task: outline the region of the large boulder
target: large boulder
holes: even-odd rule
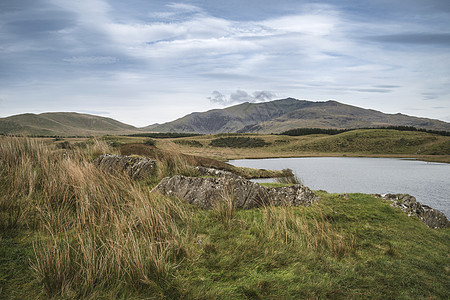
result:
[[[132,178],[136,180],[144,179],[152,175],[156,172],[156,161],[143,157],[106,154],[100,156],[94,160],[94,163],[102,169],[108,172],[125,172]]]
[[[408,214],[408,216],[416,216],[424,223],[429,227],[434,228],[441,228],[450,227],[450,222],[444,214],[438,210],[432,208],[417,201],[415,197],[408,194],[387,194],[383,195],[377,195],[384,199],[391,201],[391,206],[400,208],[404,212]]]
[[[307,186],[297,185],[287,187],[271,188],[262,186],[256,183],[231,174],[218,174],[225,176],[215,177],[188,177],[180,175],[165,178],[154,188],[165,195],[174,196],[184,201],[198,206],[204,209],[210,209],[214,207],[222,201],[231,200],[234,204],[236,208],[242,208],[247,209],[264,206],[265,205],[308,206],[315,202],[316,198],[314,194]]]

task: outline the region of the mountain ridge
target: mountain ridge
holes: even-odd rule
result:
[[[335,129],[358,128],[389,126],[409,126],[433,130],[450,131],[450,124],[443,121],[426,118],[409,116],[402,114],[387,114],[376,110],[362,108],[338,102],[334,100],[322,101],[315,101],[299,100],[292,98],[288,98],[262,103],[244,103],[222,109],[215,109],[205,112],[189,114],[183,117],[167,123],[150,125],[141,129],[162,132],[193,132],[211,134],[231,132],[270,133],[277,133],[294,128],[330,128]]]
[[[56,112],[36,114],[29,113],[0,118],[0,134],[9,135],[64,136],[121,135],[150,132],[167,132],[213,134],[222,133],[277,133],[296,128],[316,128],[335,129],[364,128],[394,126],[408,126],[430,130],[450,131],[450,123],[433,119],[409,116],[400,113],[394,114],[387,114],[376,110],[363,108],[341,103],[334,100],[318,101],[299,100],[292,98],[287,98],[267,102],[255,103],[247,102],[221,109],[214,109],[204,112],[194,112],[173,121],[160,124],[155,124],[140,128],[120,122],[111,118],[73,112]]]

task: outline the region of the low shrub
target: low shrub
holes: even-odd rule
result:
[[[220,147],[241,148],[247,148],[262,147],[267,146],[271,144],[266,142],[261,138],[239,137],[228,137],[224,138],[220,138],[212,140],[209,145],[215,147]]]
[[[144,142],[145,145],[150,146],[156,146],[156,144],[155,140],[154,140],[150,138],[148,139]]]

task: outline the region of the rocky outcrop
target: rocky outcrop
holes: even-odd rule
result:
[[[296,185],[287,187],[271,188],[265,187],[227,172],[226,176],[201,178],[202,177],[188,177],[180,175],[165,178],[154,188],[165,195],[174,196],[184,201],[198,206],[204,209],[211,209],[223,201],[231,200],[237,208],[249,209],[266,205],[308,206],[315,202],[316,198],[313,192],[307,187],[300,185]],[[216,172],[210,170],[207,172]],[[224,171],[218,171],[219,173]]]
[[[132,178],[136,180],[144,179],[152,175],[156,170],[156,161],[143,157],[118,155],[106,154],[100,156],[94,160],[94,163],[102,169],[108,172],[125,172]]]
[[[195,167],[195,168],[199,175],[200,176],[206,176],[219,177],[217,176],[224,177],[235,178],[239,178],[241,177],[237,175],[228,171],[215,169],[214,168],[210,168],[199,166]]]
[[[408,214],[408,216],[416,216],[424,223],[429,227],[434,228],[443,228],[450,227],[450,222],[445,215],[441,212],[426,205],[421,204],[420,202],[416,201],[416,198],[408,194],[387,194],[383,195],[376,195],[383,199],[391,201],[391,206],[400,208],[404,212]]]

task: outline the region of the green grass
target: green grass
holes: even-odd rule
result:
[[[316,134],[300,136],[295,136],[235,134],[226,137],[230,139],[223,143],[223,147],[212,146],[216,140],[221,140],[220,135],[206,135],[195,138],[204,145],[200,148],[188,147],[175,143],[175,140],[169,140],[159,143],[158,148],[174,150],[186,153],[209,157],[225,161],[231,159],[283,157],[328,156],[378,156],[401,157],[412,157],[428,161],[450,162],[450,137],[418,131],[402,131],[390,129],[360,129],[333,135]],[[233,145],[235,139],[260,139],[266,146],[247,148],[233,148],[246,143],[237,142]]]
[[[331,153],[335,152],[344,153],[392,154],[416,154],[430,152],[425,149],[431,148],[433,154],[449,155],[448,147],[440,146],[442,142],[445,146],[448,142],[448,138],[421,132],[405,132],[393,130],[379,129],[374,130],[356,130],[335,135],[321,137],[308,141],[289,146],[284,149],[291,150],[311,152]]]
[[[360,299],[364,298],[391,299],[443,299],[449,294],[449,230],[431,230],[415,218],[411,218],[370,195],[352,194],[347,198],[321,192],[321,204],[308,208],[266,208],[237,212],[231,226],[226,227],[216,221],[211,212],[197,212],[196,217],[199,240],[197,257],[187,268],[181,268],[177,275],[186,280],[186,286],[191,296],[202,298],[236,299],[249,298],[259,299],[288,298],[300,299],[307,298],[323,298]]]
[[[0,266],[0,299],[275,299],[308,299],[325,298],[348,299],[446,299],[450,292],[450,229],[430,229],[415,217],[409,217],[383,200],[364,194],[341,195],[316,192],[320,200],[310,207],[264,207],[257,209],[241,210],[233,208],[233,194],[229,193],[225,203],[208,212],[150,191],[145,182],[133,182],[125,177],[108,175],[93,167],[92,158],[100,153],[114,150],[105,143],[98,142],[83,149],[70,149],[66,152],[28,140],[1,138],[0,149]],[[173,171],[164,165],[161,176]]]
[[[421,154],[436,155],[450,155],[450,140],[446,140],[446,141],[439,143],[433,145],[427,148],[422,150],[421,148],[420,152]]]
[[[31,231],[19,230],[21,231],[11,230],[5,231],[5,230],[1,232],[0,239],[0,299],[25,299],[34,294],[37,296],[42,293],[41,287],[37,284],[30,266],[30,260],[33,256],[33,248],[32,244],[33,240],[33,232]]]

